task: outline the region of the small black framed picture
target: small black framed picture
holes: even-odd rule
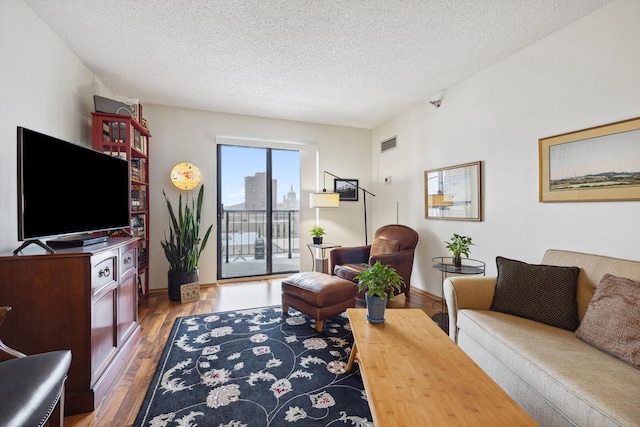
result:
[[[358,179],[339,179],[335,178],[334,181],[334,192],[339,193],[339,201],[358,201]]]

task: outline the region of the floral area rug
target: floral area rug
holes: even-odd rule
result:
[[[292,309],[289,316],[284,316],[280,306],[253,309],[177,318],[149,389],[133,427],[209,427],[298,426],[302,427],[347,425],[373,427],[371,415],[357,364],[350,373],[345,370],[353,343],[353,339],[346,313],[327,319],[323,333],[316,333],[312,319]]]

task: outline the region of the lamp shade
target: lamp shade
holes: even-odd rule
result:
[[[332,193],[323,192],[319,193],[310,193],[309,204],[310,208],[335,208],[339,207],[339,193]]]

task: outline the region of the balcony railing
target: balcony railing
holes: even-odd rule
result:
[[[222,262],[227,263],[239,260],[258,259],[264,259],[267,254],[266,245],[267,227],[271,227],[272,240],[271,249],[272,257],[299,258],[300,251],[299,242],[299,210],[274,210],[268,222],[265,210],[225,210],[221,226]]]

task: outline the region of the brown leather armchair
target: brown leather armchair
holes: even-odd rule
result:
[[[403,283],[400,291],[394,291],[394,294],[404,293],[406,298],[410,299],[410,281],[413,265],[415,249],[418,241],[418,233],[409,227],[402,225],[393,224],[381,227],[376,232],[372,244],[364,246],[336,248],[330,251],[330,263],[334,275],[356,283],[355,276],[369,267],[379,261],[394,268],[403,279]],[[358,298],[364,298],[364,290],[357,295]]]

